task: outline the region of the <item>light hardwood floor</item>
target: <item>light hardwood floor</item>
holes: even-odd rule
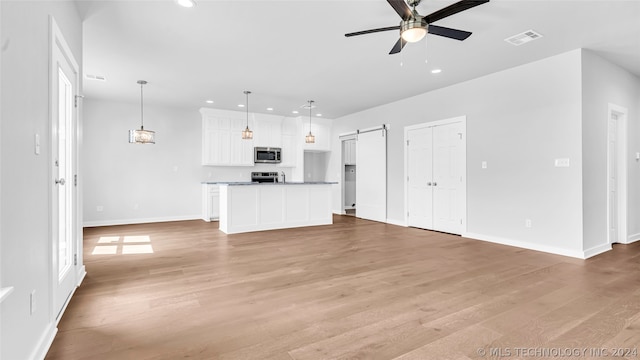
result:
[[[333,225],[232,235],[217,231],[217,223],[193,221],[93,228],[85,228],[84,253],[88,275],[68,306],[47,359],[335,359],[506,359],[559,358],[557,349],[586,349],[578,358],[622,358],[594,355],[594,348],[637,348],[640,344],[640,243],[614,246],[614,250],[585,261],[478,241],[445,234],[372,222],[348,216],[335,216]],[[530,350],[549,351],[552,356],[538,356]],[[153,254],[122,254],[148,251],[150,247],[130,245],[151,245]],[[628,359],[640,359],[640,355],[626,354]],[[94,255],[115,250],[116,254]],[[148,244],[139,236],[150,236]]]

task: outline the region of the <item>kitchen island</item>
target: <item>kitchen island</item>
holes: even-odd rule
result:
[[[270,183],[250,183],[219,183],[220,195],[220,206],[219,229],[228,234],[277,229],[321,225],[332,224],[332,211],[331,207],[332,189],[333,182],[306,182]]]

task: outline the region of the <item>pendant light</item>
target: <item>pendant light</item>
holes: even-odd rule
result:
[[[309,106],[308,104],[309,112],[309,132],[305,137],[305,142],[308,143],[315,143],[315,136],[312,134],[311,129],[311,114],[313,106],[313,100],[308,100]]]
[[[144,130],[143,121],[143,86],[148,82],[144,80],[138,80],[137,83],[140,84],[141,90],[141,126],[139,130],[129,130],[129,143],[144,144],[155,144],[155,132],[148,130]]]
[[[253,132],[249,129],[248,125],[249,115],[249,95],[252,92],[244,90],[244,94],[246,95],[246,106],[245,104],[246,112],[246,126],[245,130],[242,131],[242,139],[250,140],[253,139]]]

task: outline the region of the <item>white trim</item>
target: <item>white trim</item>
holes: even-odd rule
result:
[[[58,329],[52,324],[54,323],[49,323],[46,328],[45,331],[40,338],[36,346],[28,359],[33,360],[41,360],[45,359],[47,353],[51,346],[58,331]]]
[[[462,152],[464,157],[463,161],[464,165],[462,169],[462,178],[460,202],[460,214],[462,218],[461,235],[467,231],[467,157],[466,148],[467,138],[466,115],[456,117],[429,122],[411,125],[404,127],[404,137],[403,141],[404,153],[404,170],[403,177],[404,199],[404,210],[403,214],[404,220],[404,226],[408,226],[408,189],[406,180],[408,176],[408,148],[407,144],[409,131],[429,127],[441,126],[461,122],[463,129],[463,133]]]
[[[542,245],[528,242],[508,239],[475,233],[463,233],[462,237],[510,246],[549,253],[581,259],[585,259],[585,252],[555,247],[546,245]]]
[[[77,278],[77,282],[76,286],[79,287],[83,281],[87,274],[85,265],[83,263],[82,266],[78,269],[76,277]]]
[[[636,242],[636,241],[640,241],[640,233],[636,233],[628,236],[626,242],[623,244],[630,244]]]
[[[583,258],[586,259],[592,257],[610,250],[612,250],[612,248],[611,244],[607,243],[608,244],[603,244],[584,250],[583,254]]]
[[[606,207],[607,211],[606,217],[607,229],[607,240],[609,244],[616,243],[624,243],[627,238],[627,196],[628,192],[627,185],[627,137],[628,109],[608,102],[607,115],[607,129],[609,129],[609,123],[612,114],[616,114],[618,118],[616,122],[616,132],[617,152],[616,167],[618,171],[617,176],[617,197],[616,201],[617,207],[617,239],[610,239],[610,227],[609,222],[610,218],[609,197],[610,194],[609,181],[610,176],[609,171],[611,167],[609,164],[609,130],[607,130],[607,169],[606,173],[607,195],[607,203]]]
[[[403,220],[391,219],[387,218],[386,221],[386,223],[393,225],[401,226],[403,227],[407,227],[407,226],[406,222],[401,221]]]
[[[85,227],[110,226],[117,225],[127,225],[134,224],[151,223],[168,222],[179,221],[198,220],[202,220],[201,213],[196,215],[191,215],[168,217],[141,218],[123,219],[104,220],[92,221],[85,221],[83,225]]]

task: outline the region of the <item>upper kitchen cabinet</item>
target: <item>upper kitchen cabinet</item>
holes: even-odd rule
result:
[[[202,165],[225,166],[254,166],[253,153],[254,141],[242,139],[242,131],[246,126],[246,117],[241,116],[241,113],[229,111],[202,108],[200,110],[202,117]],[[253,124],[249,120],[249,127],[253,129]]]
[[[327,119],[315,117],[311,119],[311,127],[308,118],[301,117],[300,123],[301,127],[300,137],[302,140],[304,151],[330,151],[331,142],[330,142],[332,119]],[[315,143],[305,143],[305,137],[309,132],[310,129],[315,138]]]
[[[254,135],[253,144],[257,147],[282,147],[282,124],[283,120],[282,117],[275,116],[264,114],[255,114],[251,117],[253,118],[254,128],[253,127]]]
[[[293,167],[297,166],[298,152],[299,152],[297,132],[297,120],[294,118],[284,118],[282,122],[282,129],[281,127],[282,135],[282,162],[277,166],[284,167]]]

